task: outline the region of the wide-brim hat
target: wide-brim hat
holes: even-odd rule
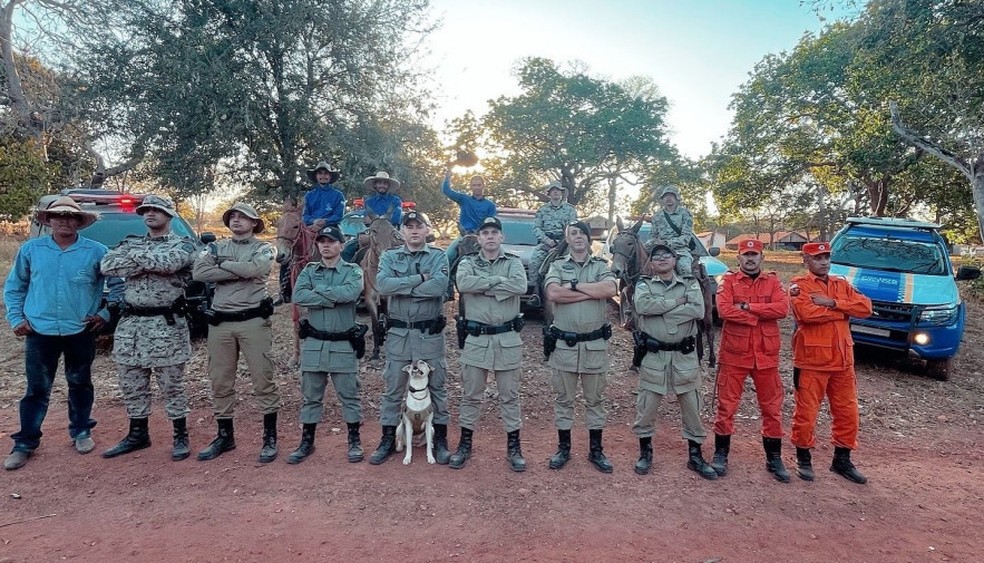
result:
[[[367,177],[364,181],[364,186],[366,190],[372,190],[376,181],[382,180],[388,182],[388,190],[395,190],[400,188],[401,182],[395,178],[391,178],[387,172],[383,171],[378,171],[375,176]]]
[[[557,181],[551,181],[543,190],[544,195],[549,195],[550,190],[555,189],[561,190],[563,192],[567,191],[565,187],[561,183]]]
[[[253,233],[256,234],[262,233],[265,228],[265,223],[256,210],[251,206],[242,202],[238,202],[223,213],[222,218],[224,224],[228,229],[230,222],[230,216],[232,212],[237,211],[257,222],[253,229]]]
[[[316,181],[316,172],[321,169],[323,169],[330,173],[330,178],[329,183],[333,183],[340,177],[340,171],[326,161],[319,161],[315,167],[306,171],[307,172],[307,176],[310,182],[315,183]]]
[[[148,195],[143,200],[139,206],[134,210],[138,215],[142,215],[150,209],[156,209],[166,214],[172,218],[177,215],[174,203],[169,197],[156,195]]]
[[[90,226],[98,219],[98,215],[94,213],[83,211],[77,202],[75,202],[71,197],[63,196],[55,200],[45,209],[36,211],[37,220],[43,224],[47,224],[53,215],[68,216],[77,216],[80,220],[80,228],[84,228]]]
[[[680,191],[678,187],[672,184],[663,187],[658,193],[658,197],[661,198],[667,194],[671,194],[675,195],[677,199],[680,199]]]

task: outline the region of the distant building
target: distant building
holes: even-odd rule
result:
[[[755,234],[746,233],[738,235],[726,241],[725,248],[737,250],[739,240],[750,239],[757,239],[763,243],[764,247],[768,250],[777,250],[800,251],[802,247],[806,242],[810,242],[809,237],[805,233],[793,231],[779,231],[771,235],[769,233]]]
[[[696,233],[696,237],[698,238],[705,248],[717,247],[722,249],[726,247],[727,241],[727,233],[720,231],[706,231],[704,232]]]

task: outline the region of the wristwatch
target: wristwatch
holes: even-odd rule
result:
[[[576,279],[572,279],[570,283],[571,283],[571,290],[576,291],[576,287],[578,283],[578,280]]]

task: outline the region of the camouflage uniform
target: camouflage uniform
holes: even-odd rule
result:
[[[553,247],[548,246],[549,239],[559,243],[563,241],[565,229],[569,223],[577,220],[577,212],[573,205],[563,201],[560,205],[555,206],[551,203],[547,203],[536,212],[533,230],[535,235],[540,243],[533,251],[530,260],[530,285],[537,287],[540,280],[540,269],[544,260]]]
[[[650,240],[647,244],[647,250],[651,249],[655,240],[660,239],[677,254],[676,272],[680,277],[692,278],[693,257],[690,248],[690,244],[692,240],[694,223],[692,215],[682,204],[678,204],[676,208],[672,213],[666,212],[662,209],[657,209],[652,216],[652,228]],[[680,234],[667,222],[667,214],[672,224],[680,229]]]
[[[170,232],[163,237],[129,236],[105,255],[100,264],[104,275],[126,278],[124,312],[114,334],[113,357],[118,366],[119,384],[129,418],[147,418],[151,412],[150,376],[152,369],[156,369],[158,382],[165,399],[165,409],[169,420],[184,418],[189,411],[184,381],[184,365],[191,355],[190,337],[187,320],[182,314],[145,316],[127,315],[126,308],[163,308],[172,306],[184,293],[196,252],[194,241]]]

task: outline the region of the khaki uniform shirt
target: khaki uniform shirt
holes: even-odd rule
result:
[[[211,309],[221,312],[237,312],[258,307],[263,299],[267,297],[266,283],[270,275],[276,254],[274,247],[251,236],[243,240],[225,239],[215,242],[216,252],[215,257],[209,249],[201,253],[194,263],[193,276],[195,280],[206,282],[216,283]]]
[[[404,246],[386,251],[381,257],[376,281],[378,293],[387,299],[387,313],[389,318],[407,322],[417,322],[433,319],[441,315],[443,310],[444,295],[449,283],[449,269],[448,260],[443,250],[427,245],[421,250],[412,252]],[[443,332],[433,335],[426,331],[404,328],[389,328],[385,345],[386,358],[399,361],[441,359],[445,358],[445,341]],[[429,274],[431,278],[423,282],[421,274]]]
[[[548,363],[552,368],[570,372],[583,373],[593,373],[606,372],[609,368],[609,358],[607,352],[607,341],[600,338],[595,340],[577,343],[572,348],[563,341],[558,339],[556,349],[551,355]],[[607,322],[607,299],[597,299],[574,303],[553,303],[554,315],[553,324],[562,331],[581,333],[587,333],[602,328]],[[597,282],[608,280],[615,282],[615,278],[606,261],[598,257],[589,256],[583,265],[578,264],[568,254],[552,263],[544,281],[544,287],[556,282],[567,287],[574,278],[580,282]]]
[[[300,273],[295,283],[292,297],[293,303],[307,308],[307,319],[314,329],[327,332],[345,332],[356,325],[356,305],[363,289],[363,273],[360,266],[340,260],[332,267],[328,267],[322,261],[307,264]],[[335,341],[324,341],[313,338],[305,338],[301,345],[301,370],[334,373],[353,373],[357,371],[358,361],[351,345],[347,340]]]
[[[639,330],[662,342],[677,343],[689,336],[696,336],[698,329],[697,321],[704,317],[704,303],[699,284],[694,280],[683,280],[674,273],[673,279],[665,283],[657,278],[642,277],[635,287],[633,302],[637,317],[636,323]],[[661,394],[673,393],[678,394],[695,390],[699,384],[700,372],[696,351],[686,354],[679,351],[662,351],[648,352],[642,361],[640,368],[640,388]],[[688,302],[677,306],[675,299],[685,295]]]
[[[145,308],[168,307],[184,295],[185,288],[191,276],[191,269],[197,250],[191,239],[171,233],[161,237],[128,236],[103,257],[100,266],[104,275],[125,278],[124,300],[128,305]],[[113,357],[116,362],[125,365],[147,367],[159,367],[183,364],[189,359],[191,352],[189,331],[186,319],[181,315],[173,315],[174,325],[169,325],[164,315],[146,317],[126,316],[121,319],[114,334]]]
[[[465,315],[464,319],[494,326],[503,325],[520,315],[520,296],[526,293],[527,278],[524,266],[518,257],[500,251],[499,256],[490,262],[481,253],[464,257],[459,264],[456,277],[456,283]],[[460,358],[461,364],[492,370],[508,370],[521,368],[522,362],[522,340],[518,332],[511,331],[494,335],[468,336]]]

